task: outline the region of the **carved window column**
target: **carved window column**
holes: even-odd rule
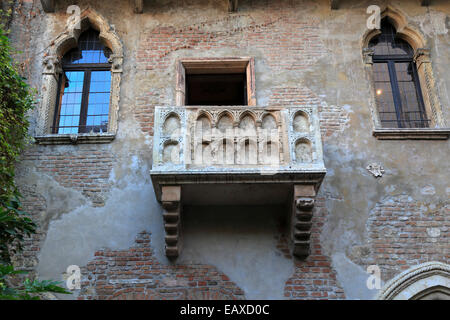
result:
[[[364,65],[368,82],[369,82],[370,87],[369,89],[372,103],[370,108],[371,110],[372,118],[374,122],[374,127],[377,128],[381,127],[379,118],[378,107],[375,103],[376,99],[373,86],[374,81],[373,70],[373,61],[374,49],[370,48],[364,48],[362,53]]]
[[[293,198],[293,213],[291,227],[292,232],[291,237],[294,245],[293,254],[297,257],[303,259],[307,257],[310,253],[310,241],[312,222],[313,210],[315,201],[316,193],[314,185],[294,185]]]
[[[181,233],[181,210],[182,206],[181,201],[181,186],[163,186],[162,189],[161,202],[162,200],[162,206],[164,209],[163,215],[165,232],[166,233],[165,238],[165,252],[167,257],[172,258],[177,258],[181,250],[181,243],[180,239]]]
[[[416,64],[417,69],[421,85],[423,99],[424,99],[427,115],[428,113],[431,117],[432,122],[430,127],[446,127],[444,119],[442,115],[441,110],[439,99],[437,93],[435,82],[432,72],[431,60],[430,53],[430,49],[426,48],[419,48],[415,50],[414,60]]]
[[[58,81],[59,77],[62,72],[61,63],[59,58],[55,55],[51,56],[47,56],[43,62],[44,68],[43,73],[43,80],[41,92],[41,107],[39,110],[38,120],[38,124],[36,130],[36,135],[43,135],[49,132],[52,125],[52,121],[54,116],[56,101],[58,86]]]
[[[108,132],[113,134],[117,134],[118,124],[118,117],[120,97],[120,86],[122,73],[123,57],[122,52],[117,54],[112,54],[109,59],[109,61],[112,65],[111,72],[111,97],[109,117],[108,128]]]

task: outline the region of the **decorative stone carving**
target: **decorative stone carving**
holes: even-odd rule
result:
[[[370,48],[363,48],[363,60],[366,65],[371,65],[373,64],[373,60],[374,50]]]
[[[46,75],[52,75],[56,77],[62,72],[60,60],[58,57],[53,55],[54,56],[48,56],[44,58],[43,63],[44,67],[43,74]]]
[[[406,270],[387,282],[377,295],[377,299],[382,300],[398,300],[419,299],[423,297],[423,293],[425,292],[429,295],[432,291],[439,291],[444,293],[444,298],[450,299],[450,265],[441,262],[433,261],[418,265],[407,270]]]
[[[294,185],[294,206],[292,221],[292,238],[294,247],[293,254],[299,258],[304,259],[310,254],[310,240],[312,223],[313,211],[316,193],[315,190],[314,185]]]
[[[306,139],[300,139],[296,142],[295,147],[295,161],[298,163],[308,163],[312,162],[312,153],[311,146],[310,142]]]
[[[121,55],[115,54],[111,54],[108,61],[112,64],[111,72],[116,73],[121,73],[123,72],[122,68],[123,60],[123,56]]]
[[[179,255],[181,247],[180,237],[181,233],[181,207],[182,209],[181,200],[181,186],[166,186],[162,188],[162,196],[161,200],[162,206],[164,210],[163,214],[165,234],[165,248],[166,256],[170,258],[175,258]]]
[[[376,163],[370,163],[366,168],[373,176],[377,178],[382,176],[383,175],[385,171],[383,167],[380,165]]]

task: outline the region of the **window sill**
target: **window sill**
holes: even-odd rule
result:
[[[373,132],[373,136],[380,140],[447,140],[450,136],[450,128],[428,128],[406,129],[396,129],[375,129]]]
[[[43,145],[51,145],[74,144],[100,144],[109,143],[115,139],[115,134],[107,133],[103,133],[99,134],[51,134],[40,136],[36,136],[34,137],[36,144]]]

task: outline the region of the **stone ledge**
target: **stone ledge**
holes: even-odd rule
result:
[[[48,134],[50,135],[36,136],[34,137],[36,144],[45,145],[51,145],[74,144],[100,144],[109,143],[115,139],[115,134]]]
[[[447,140],[450,136],[450,128],[442,128],[444,129],[436,128],[419,128],[417,129],[377,129],[373,130],[373,136],[380,140]]]

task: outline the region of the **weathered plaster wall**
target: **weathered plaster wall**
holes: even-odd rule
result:
[[[376,264],[381,267],[383,281],[387,281],[403,269],[430,260],[449,262],[449,146],[449,141],[380,141],[373,137],[370,93],[361,55],[361,40],[365,32],[366,10],[368,5],[389,3],[405,15],[409,23],[423,33],[432,51],[431,56],[444,116],[449,124],[450,57],[448,26],[450,6],[446,1],[435,0],[431,7],[421,7],[417,1],[343,1],[339,10],[331,11],[327,0],[317,1],[297,0],[240,1],[238,13],[227,14],[225,0],[187,1],[150,1],[145,4],[144,14],[134,14],[129,1],[83,1],[76,2],[83,9],[88,5],[106,18],[114,27],[124,45],[124,62],[121,86],[118,135],[112,143],[103,145],[31,146],[24,154],[17,178],[24,191],[26,208],[41,222],[40,232],[30,240],[21,263],[43,278],[62,279],[67,266],[76,264],[84,267],[85,282],[81,291],[73,294],[84,298],[133,297],[144,292],[141,297],[197,297],[210,289],[213,297],[278,298],[371,298],[377,293],[366,288],[366,265]],[[153,109],[155,105],[175,104],[175,59],[182,57],[218,57],[223,56],[253,56],[256,63],[257,105],[313,105],[320,109],[325,162],[328,172],[320,192],[321,204],[315,209],[312,254],[306,261],[296,261],[290,256],[279,208],[188,208],[184,230],[184,252],[174,267],[163,255],[163,225],[160,206],[155,199],[150,179],[153,126]],[[22,1],[13,20],[11,38],[22,53],[18,55],[30,84],[40,89],[43,54],[46,47],[64,28],[67,17],[65,10],[71,1],[58,1],[56,14],[43,14],[38,1]],[[119,270],[137,270],[156,261],[161,266],[147,277],[158,282],[138,283],[139,272],[123,275]],[[386,168],[383,177],[375,178],[365,168],[374,161]],[[203,267],[231,280],[232,285],[197,271]],[[148,241],[148,250],[135,245],[135,239],[142,230],[151,236],[139,236],[137,241]],[[138,258],[129,253],[140,247],[144,254]],[[170,280],[181,274],[188,280],[178,283]],[[127,276],[131,282],[118,284],[116,280]],[[398,245],[391,253],[385,245]],[[88,266],[100,264],[100,272]],[[193,276],[178,270],[189,269]],[[35,111],[31,116],[34,131]]]

